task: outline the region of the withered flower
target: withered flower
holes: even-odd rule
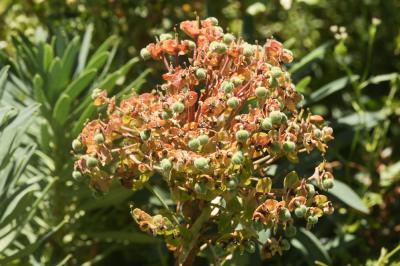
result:
[[[191,254],[203,244],[237,243],[232,247],[242,246],[253,247],[257,240],[254,234],[259,228],[271,228],[273,236],[264,245],[265,256],[269,257],[288,249],[288,242],[280,233],[288,228],[295,233],[294,222],[296,218],[305,219],[310,228],[325,213],[330,214],[333,210],[332,204],[320,192],[332,187],[333,176],[325,168],[324,162],[317,166],[314,174],[309,178],[300,178],[293,172],[284,177],[282,188],[277,188],[272,182],[282,183],[273,177],[268,177],[263,169],[284,159],[297,164],[299,153],[308,153],[315,149],[324,154],[328,147],[326,142],[332,139],[332,128],[325,126],[323,117],[305,113],[297,107],[302,98],[297,92],[284,65],[293,61],[292,53],[284,48],[281,43],[273,39],[267,40],[265,45],[253,45],[228,33],[224,34],[216,19],[210,18],[205,20],[187,21],[181,22],[180,29],[194,40],[180,39],[178,34],[150,44],[140,52],[143,57],[163,61],[167,72],[161,76],[165,82],[157,90],[139,95],[131,95],[118,103],[114,98],[107,98],[106,92],[96,93],[95,105],[107,105],[107,115],[86,124],[78,139],[85,153],[77,155],[75,170],[90,177],[91,185],[98,190],[107,191],[112,180],[119,180],[124,186],[134,190],[142,188],[155,173],[163,176],[177,205],[176,212],[168,211],[165,217],[160,215],[152,216],[139,209],[133,209],[132,214],[142,230],[152,233],[164,235],[169,248],[175,251],[179,262],[184,262],[190,259]],[[214,224],[218,226],[219,233],[211,236],[201,234]],[[88,158],[95,158],[98,163],[88,165]],[[181,206],[192,206],[189,211]]]

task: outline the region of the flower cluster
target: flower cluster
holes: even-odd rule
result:
[[[322,215],[333,211],[332,204],[320,192],[333,187],[333,177],[322,162],[315,169],[315,173],[310,178],[301,178],[293,171],[283,179],[268,175],[268,167],[284,159],[296,164],[299,153],[308,153],[317,148],[323,155],[327,149],[327,142],[332,139],[332,128],[324,125],[324,120],[321,116],[308,114],[296,107],[303,97],[297,93],[288,73],[283,65],[292,61],[292,53],[274,39],[269,39],[264,45],[252,44],[223,31],[214,17],[203,20],[185,21],[180,24],[180,28],[191,40],[181,39],[178,33],[161,35],[157,40],[141,50],[141,58],[159,60],[165,65],[166,72],[162,77],[165,82],[152,92],[129,96],[117,103],[115,98],[109,98],[105,92],[95,91],[95,104],[107,106],[107,115],[87,123],[80,135],[73,143],[73,148],[77,155],[74,176],[89,175],[92,188],[103,192],[107,191],[112,180],[118,180],[127,188],[137,190],[148,182],[150,177],[157,174],[163,177],[177,206],[173,221],[159,215],[153,217],[141,210],[133,209],[132,214],[143,230],[156,234],[165,234],[170,249],[177,250],[184,249],[185,236],[199,217],[208,217],[203,222],[198,244],[211,243],[233,248],[240,247],[252,251],[257,241],[257,228],[270,228],[273,236],[264,244],[263,253],[268,258],[289,248],[289,242],[283,236],[290,237],[296,233],[295,218],[304,219],[308,226],[315,224]],[[218,234],[208,235],[204,233],[214,226],[218,226]],[[210,212],[205,216],[199,213]]]

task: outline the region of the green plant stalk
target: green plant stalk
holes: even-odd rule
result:
[[[207,207],[205,207],[193,225],[190,229],[191,235],[192,235],[192,239],[188,246],[186,247],[184,246],[182,251],[178,256],[177,261],[178,265],[182,265],[187,266],[192,265],[194,259],[197,254],[198,244],[198,240],[200,236],[200,232],[203,226],[208,220],[211,214],[211,208]]]
[[[179,225],[180,224],[178,219],[174,213],[172,212],[168,206],[165,201],[158,192],[153,189],[152,186],[147,183],[144,184],[144,185],[147,190],[148,190],[158,199],[165,209],[171,216],[174,220],[177,225]]]

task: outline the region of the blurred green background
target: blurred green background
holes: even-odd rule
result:
[[[144,209],[157,211],[159,202],[145,191],[133,193],[118,186],[104,197],[93,196],[87,184],[71,179],[73,157],[70,153],[70,144],[86,120],[94,116],[97,110],[91,105],[90,93],[97,86],[119,96],[136,91],[151,90],[159,81],[160,65],[137,60],[138,51],[159,34],[173,31],[182,20],[213,16],[218,18],[222,27],[250,41],[264,42],[266,38],[274,37],[294,52],[295,62],[288,66],[298,91],[305,95],[304,106],[317,114],[322,114],[334,129],[335,137],[327,157],[339,183],[333,193],[335,213],[321,221],[312,231],[292,240],[293,248],[282,256],[266,261],[260,259],[259,254],[236,254],[224,265],[400,265],[400,148],[400,99],[399,95],[400,47],[400,2],[396,0],[360,0],[344,1],[322,0],[215,1],[127,0],[1,0],[0,6],[0,171],[0,265],[173,265],[173,259],[160,239],[141,234],[129,214],[129,204],[133,202]],[[209,263],[207,253],[195,263],[202,265]]]

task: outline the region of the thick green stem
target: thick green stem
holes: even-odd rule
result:
[[[188,266],[192,265],[197,254],[200,246],[200,243],[198,242],[200,235],[201,230],[203,226],[208,220],[211,214],[211,208],[209,207],[205,207],[194,223],[190,229],[192,239],[188,246],[184,246],[182,250],[179,252],[181,252],[178,256],[176,265],[182,266]]]

